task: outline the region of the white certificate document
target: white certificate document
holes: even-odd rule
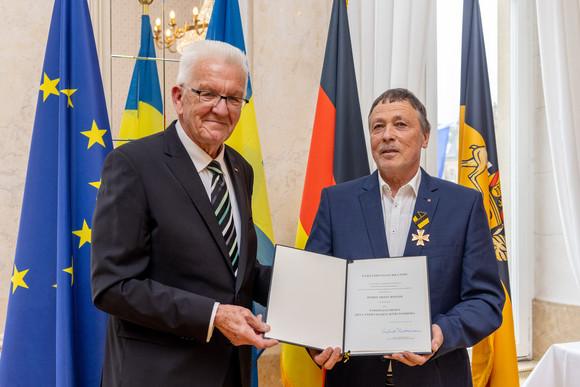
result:
[[[427,257],[378,258],[347,261],[343,259],[305,251],[277,244],[274,260],[266,320],[272,329],[264,337],[279,339],[279,341],[318,349],[329,347],[340,347],[343,353],[354,355],[366,355],[389,354],[408,350],[417,353],[431,353],[431,326],[427,261]]]
[[[270,325],[271,329],[265,336],[284,342],[312,348],[323,349],[330,347],[343,347],[343,334],[345,295],[346,261],[329,256],[307,252],[299,249],[276,245],[271,284],[265,321]]]
[[[348,285],[345,318],[345,349],[352,348],[351,354],[382,353],[387,349],[389,353],[408,351],[419,353],[431,353],[431,325],[426,256],[412,257],[354,260],[348,267]]]

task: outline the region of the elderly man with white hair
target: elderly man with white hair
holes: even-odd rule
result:
[[[251,312],[252,301],[266,303],[271,272],[270,268],[262,266],[256,260],[257,241],[251,210],[253,169],[236,151],[224,144],[235,128],[244,105],[248,72],[245,54],[233,46],[218,41],[200,41],[189,46],[182,56],[176,85],[172,90],[172,98],[178,117],[165,131],[121,146],[110,153],[105,162],[93,221],[92,236],[92,292],[95,305],[109,314],[102,386],[251,386],[251,345],[261,348],[271,347],[278,342],[261,337],[270,328]]]

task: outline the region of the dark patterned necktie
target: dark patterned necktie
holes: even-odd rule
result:
[[[231,203],[221,167],[218,161],[214,160],[206,167],[213,172],[211,191],[211,202],[216,216],[224,237],[234,272],[237,273],[239,253],[238,248],[237,238],[231,205]]]

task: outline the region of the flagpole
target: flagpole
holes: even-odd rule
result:
[[[137,0],[142,4],[143,8],[142,14],[145,15],[149,15],[149,5],[154,1],[152,0]]]

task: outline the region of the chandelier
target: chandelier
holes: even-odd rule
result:
[[[214,0],[204,0],[201,11],[195,6],[192,10],[193,19],[189,21],[186,21],[183,27],[179,27],[175,20],[176,16],[174,10],[170,10],[168,28],[162,33],[161,19],[157,17],[153,31],[154,39],[157,47],[161,49],[166,48],[173,53],[177,52],[181,53],[188,45],[198,40],[204,40],[205,38],[213,7]]]

